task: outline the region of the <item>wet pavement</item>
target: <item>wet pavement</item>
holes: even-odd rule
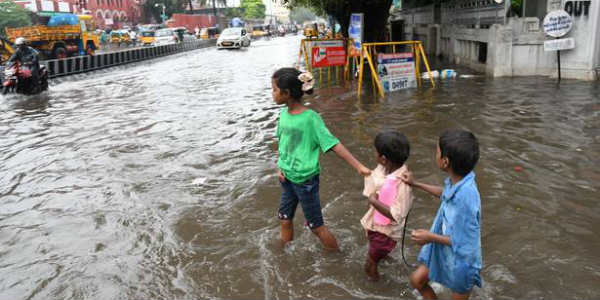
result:
[[[0,99],[0,299],[278,299],[282,298],[377,299],[415,298],[408,284],[409,269],[402,264],[399,248],[380,268],[384,278],[376,284],[366,280],[362,267],[368,247],[359,221],[368,206],[361,194],[362,179],[332,153],[322,156],[321,197],[326,221],[341,244],[342,253],[326,253],[309,230],[304,229],[301,211],[296,215],[296,240],[284,250],[277,243],[279,231],[276,215],[280,192],[275,172],[273,136],[280,108],[271,99],[270,76],[275,69],[295,63],[299,36],[253,42],[250,48],[237,51],[200,50],[52,81],[49,93],[30,97],[7,96]],[[565,80],[559,88],[551,78],[490,79],[482,76],[445,82],[437,89],[410,90],[393,94],[381,102],[367,97],[357,101],[354,91],[332,87],[306,99],[323,117],[330,130],[366,165],[374,166],[372,139],[382,129],[395,129],[406,133],[412,145],[408,165],[419,179],[440,184],[445,174],[436,169],[433,159],[438,134],[448,127],[471,129],[481,140],[481,159],[476,171],[482,199],[483,289],[474,289],[473,298],[596,298],[600,293],[600,237],[596,231],[600,224],[598,194],[600,187],[600,84]],[[415,192],[416,200],[408,228],[429,228],[439,202],[422,192]],[[408,261],[414,261],[419,247],[408,241],[406,251]]]

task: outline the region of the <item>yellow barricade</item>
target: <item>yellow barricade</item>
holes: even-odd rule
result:
[[[376,87],[380,96],[384,97],[385,93],[380,81],[379,76],[376,70],[375,61],[373,58],[377,55],[377,47],[392,47],[392,52],[396,54],[396,47],[403,45],[410,46],[411,51],[415,60],[415,76],[419,87],[422,85],[420,73],[420,60],[422,59],[428,72],[432,87],[435,87],[435,84],[423,46],[421,41],[405,41],[401,42],[392,42],[370,43],[363,43],[362,50],[362,55],[360,55],[359,73],[358,92],[358,96],[361,96],[363,78],[364,64],[365,56],[368,61],[372,77],[373,86]]]
[[[340,38],[336,38],[334,39],[303,39],[301,42],[298,58],[298,67],[300,67],[302,58],[304,59],[306,71],[312,72],[316,79],[317,75],[319,79],[319,86],[322,87],[324,78],[327,75],[327,85],[330,85],[334,82],[340,83],[342,79],[347,80],[348,74],[349,57],[348,48],[348,39]],[[322,41],[342,41],[346,52],[346,62],[344,66],[335,66],[319,68],[313,68],[312,63],[312,54],[311,43]]]

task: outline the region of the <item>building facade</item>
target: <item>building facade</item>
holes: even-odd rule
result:
[[[141,23],[142,9],[141,5],[144,4],[139,0],[86,0],[86,5],[85,9],[93,16],[96,23],[100,28],[121,28],[126,25],[131,26]]]
[[[86,14],[91,14],[94,18],[96,25],[101,28],[120,28],[126,25],[130,26],[136,24],[141,20],[142,4],[141,0],[23,0],[14,2],[21,6],[39,14],[67,13]]]
[[[545,51],[544,42],[551,39],[544,33],[543,20],[547,13],[554,10],[564,10],[572,16],[573,28],[564,38],[573,38],[575,42],[575,49],[561,51],[561,74],[563,78],[594,80],[600,78],[600,1],[544,0],[523,0],[523,6],[515,8],[511,5],[511,1],[473,0],[452,0],[432,5],[408,9],[392,9],[392,35],[395,39],[422,40],[428,53],[443,56],[455,63],[465,65],[493,76],[525,76],[538,75],[556,77],[558,73],[558,60],[556,51]]]

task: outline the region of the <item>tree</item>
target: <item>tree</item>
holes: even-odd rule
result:
[[[248,19],[261,19],[265,18],[265,14],[266,8],[264,4],[263,4],[261,0],[242,0],[240,4],[240,6],[244,11],[244,17]]]
[[[364,34],[365,32],[364,41],[369,42],[384,41],[386,38],[385,33],[385,29],[389,16],[389,11],[393,0],[283,0],[290,7],[306,6],[311,7],[321,14],[333,16],[341,26],[342,32],[346,37],[348,34],[347,30],[349,25],[351,13],[364,13]]]
[[[144,14],[146,16],[151,16],[157,21],[161,22],[162,6],[163,4],[165,7],[165,13],[168,17],[175,13],[179,13],[184,11],[184,7],[187,5],[188,1],[186,0],[146,0],[143,6]]]
[[[315,19],[316,15],[313,11],[308,8],[304,7],[294,7],[290,12],[290,20],[291,20],[299,24],[301,24],[307,21],[311,21]]]
[[[16,4],[12,1],[8,0],[0,0],[0,35],[4,35],[5,31],[5,28],[29,26],[32,23],[31,14],[30,12],[22,8]]]

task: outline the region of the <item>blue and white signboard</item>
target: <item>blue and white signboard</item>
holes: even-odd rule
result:
[[[385,92],[391,92],[408,88],[416,87],[415,66],[414,58],[412,53],[398,53],[386,54],[380,53],[377,58],[378,65],[377,70],[382,85]]]
[[[349,38],[353,38],[354,42],[353,46],[350,50],[350,56],[359,56],[361,52],[363,39],[364,14],[360,13],[353,13],[350,18],[350,22],[348,30]]]

